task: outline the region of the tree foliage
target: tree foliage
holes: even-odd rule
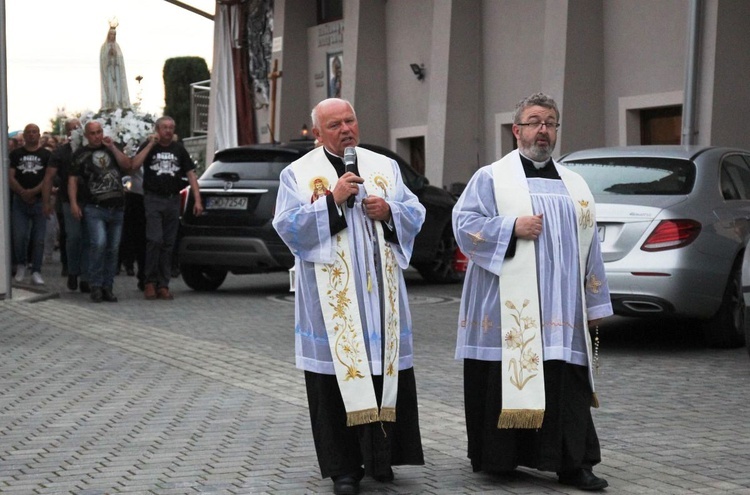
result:
[[[181,138],[190,137],[190,84],[205,80],[210,79],[210,74],[205,60],[200,57],[176,57],[165,60],[163,75],[165,87],[165,107],[164,114],[174,118],[176,126],[176,134]]]

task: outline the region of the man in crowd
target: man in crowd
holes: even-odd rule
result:
[[[353,107],[345,100],[333,98],[320,102],[312,112],[313,132],[322,145],[288,166],[281,174],[273,226],[296,256],[296,365],[304,370],[312,429],[321,475],[333,478],[335,494],[357,494],[364,473],[380,481],[393,480],[392,465],[424,464],[418,421],[416,389],[413,367],[411,320],[402,270],[408,267],[414,240],[424,220],[425,209],[403,183],[398,166],[392,159],[359,147],[358,123]]]
[[[513,129],[519,148],[475,173],[454,208],[453,225],[459,247],[470,259],[463,290],[458,327],[456,358],[464,360],[464,391],[469,455],[473,470],[505,474],[520,465],[557,473],[560,483],[586,490],[602,490],[608,482],[594,475],[591,468],[600,461],[600,448],[590,408],[598,407],[592,373],[593,362],[589,328],[595,328],[596,320],[613,314],[596,230],[594,200],[583,178],[559,166],[550,156],[555,147],[560,118],[556,102],[544,94],[535,94],[522,100],[515,109]]]
[[[126,188],[124,222],[120,250],[120,259],[126,270],[128,276],[137,275],[137,288],[144,292],[145,286],[146,225],[146,219],[144,203],[143,176],[143,170],[141,166],[130,174],[130,180]],[[133,269],[137,264],[137,272]]]
[[[44,281],[41,275],[41,269],[44,253],[44,245],[46,229],[46,217],[44,211],[42,197],[42,189],[47,166],[51,155],[50,151],[40,145],[40,130],[36,124],[28,124],[23,131],[24,145],[15,149],[10,153],[9,184],[13,193],[12,204],[12,224],[14,260],[17,264],[15,278],[18,283],[25,279],[29,246],[32,242],[31,280],[34,285],[43,285]]]
[[[171,117],[164,116],[156,120],[155,127],[156,133],[141,147],[133,160],[134,169],[143,165],[144,206],[146,217],[146,233],[145,280],[144,297],[149,300],[158,299],[169,300],[174,299],[169,287],[172,270],[172,254],[178,231],[180,218],[180,192],[184,187],[184,177],[188,180],[194,200],[193,213],[198,217],[203,210],[198,182],[195,172],[195,164],[182,144],[174,140],[175,122]]]
[[[88,254],[88,276],[91,292],[90,296],[93,302],[118,302],[113,292],[114,277],[117,265],[124,211],[124,194],[122,182],[123,173],[127,174],[131,169],[131,159],[116,147],[111,137],[105,137],[100,123],[92,119],[84,125],[84,135],[89,144],[80,148],[73,154],[68,181],[68,193],[71,213],[74,218],[85,221],[90,246]],[[78,200],[79,178],[81,182],[81,201]]]
[[[73,216],[71,212],[71,205],[68,195],[68,179],[73,153],[71,144],[69,140],[53,152],[45,178],[43,194],[45,209],[45,214],[50,215],[54,209],[50,201],[52,189],[56,176],[60,185],[56,198],[61,202],[65,235],[65,259],[62,264],[67,267],[67,288],[72,291],[79,290],[79,277],[81,292],[89,292],[88,275],[88,253],[89,245],[84,221]],[[80,127],[80,121],[76,118],[72,118],[65,121],[65,129],[68,139],[72,132]]]

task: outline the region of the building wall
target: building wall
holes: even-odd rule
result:
[[[715,50],[717,54],[714,70],[711,127],[711,145],[737,146],[750,149],[750,129],[738,122],[745,115],[750,115],[750,85],[745,82],[750,71],[750,49],[748,49],[748,19],[750,19],[750,1],[724,1],[718,2],[721,8],[717,11],[716,41]]]
[[[661,106],[672,104],[671,96],[684,90],[689,1],[684,0],[610,0],[603,2],[604,94],[605,141],[601,145],[612,146],[626,144],[638,144],[632,140],[640,137],[638,132],[631,132],[629,142],[622,142],[621,99],[628,98],[638,106],[639,97],[646,105]],[[677,100],[681,102],[681,94]]]
[[[518,100],[541,90],[556,98],[562,113],[556,156],[582,148],[640,143],[639,111],[643,109],[683,104],[688,43],[688,20],[692,2],[685,0],[344,0],[344,96],[353,101],[358,112],[363,141],[386,146],[408,157],[407,143],[411,137],[425,137],[426,176],[434,184],[448,187],[455,182],[465,182],[478,167],[492,162],[512,149],[511,117]],[[750,68],[746,19],[750,17],[750,2],[727,0],[703,0],[696,124],[699,143],[735,145],[750,148],[750,137],[743,127],[728,123],[750,110],[750,88],[741,78]],[[305,96],[288,89],[297,76],[289,77],[289,50],[302,50],[291,44],[308,43],[306,30],[314,25],[314,3],[303,0],[276,0],[276,8],[284,4],[284,60],[282,123],[292,114],[295,130],[315,102],[310,100],[309,80],[304,80]],[[410,63],[425,64],[426,78],[419,82],[409,68]],[[298,35],[289,34],[290,26],[305,31]],[[295,57],[294,64],[304,67],[305,61]],[[314,77],[314,69],[307,67],[307,77]]]
[[[432,36],[433,0],[411,0],[404,2],[387,2],[386,7],[386,47],[387,59],[386,63],[388,98],[387,104],[391,128],[400,129],[422,126],[426,123],[429,103],[429,93],[434,67],[427,67],[430,61]],[[417,80],[409,65],[413,63],[426,65],[427,76],[421,81]]]

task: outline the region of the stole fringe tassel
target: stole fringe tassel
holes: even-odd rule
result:
[[[597,394],[593,392],[592,397],[592,407],[595,408],[599,408],[600,406],[600,405]]]
[[[522,429],[536,429],[541,428],[544,416],[544,410],[504,410],[501,411],[498,423],[498,429],[513,429],[517,428]]]
[[[381,409],[380,414],[380,421],[389,422],[396,422],[396,411],[395,407],[386,407]]]
[[[378,422],[396,422],[396,409],[388,407],[389,408],[382,408],[379,414],[376,408],[357,411],[347,413],[347,425],[348,427],[361,425]]]
[[[377,408],[372,408],[359,411],[347,412],[347,427],[356,426],[371,423],[378,422],[379,416]]]

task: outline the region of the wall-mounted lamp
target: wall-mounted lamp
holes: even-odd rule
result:
[[[301,138],[304,139],[308,139],[308,135],[309,133],[308,128],[306,124],[303,124],[301,131]]]
[[[415,63],[411,63],[410,66],[414,74],[417,78],[420,81],[424,79],[425,75],[425,69],[424,64],[419,65]]]

